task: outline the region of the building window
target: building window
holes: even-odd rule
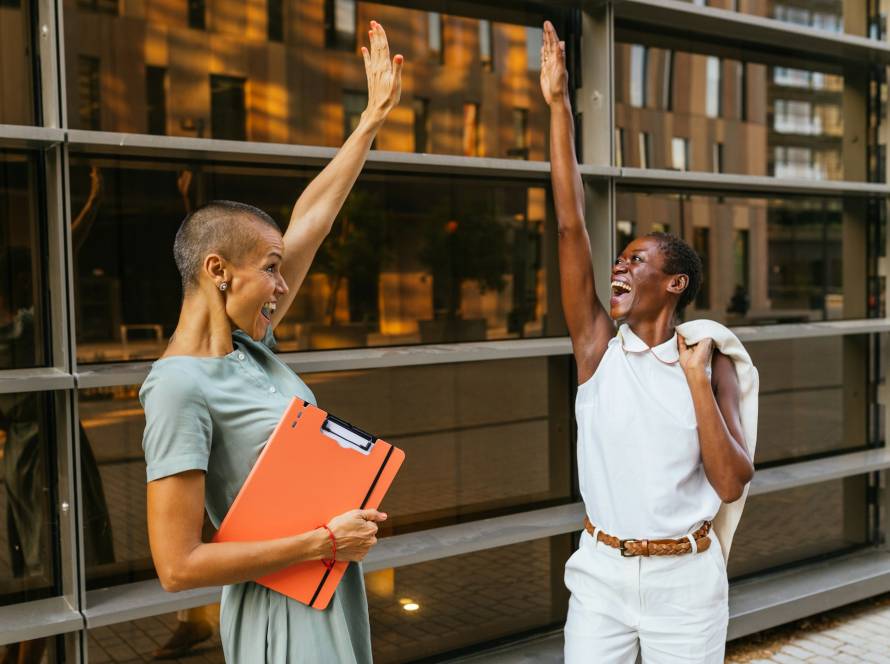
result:
[[[526,26],[526,35],[527,65],[529,71],[540,71],[541,67],[541,59],[540,54],[543,43],[543,30],[540,28]]]
[[[353,133],[358,126],[362,115],[367,106],[367,93],[354,91],[344,91],[343,96],[343,117],[344,121],[343,130],[343,140]]]
[[[621,168],[624,164],[624,148],[625,132],[623,128],[615,128],[615,166]]]
[[[414,151],[420,153],[429,152],[430,120],[429,107],[430,103],[428,99],[419,97],[414,97],[412,104],[413,114],[414,118],[413,122],[414,136]]]
[[[211,91],[211,136],[218,139],[239,140],[246,140],[246,112],[245,79],[236,77],[211,75],[210,79]]]
[[[712,146],[712,169],[714,173],[720,173],[724,172],[724,143],[717,141],[715,141]]]
[[[640,132],[638,138],[640,168],[650,168],[651,141],[651,135],[647,132]]]
[[[150,134],[161,135],[167,134],[166,125],[166,69],[162,67],[147,66],[146,73],[147,132]]]
[[[427,16],[428,38],[428,44],[430,60],[444,64],[445,59],[444,54],[444,30],[442,16],[439,12],[428,12]]]
[[[667,111],[673,111],[673,64],[674,56],[673,51],[669,50],[664,52],[662,86],[662,108]]]
[[[119,13],[118,0],[78,0],[77,4],[78,8],[96,12],[111,14],[116,15]],[[6,2],[0,3],[6,6],[19,6],[18,0],[14,0],[11,2]]]
[[[492,23],[488,20],[479,20],[479,55],[482,66],[486,71],[494,71],[493,52],[493,30]]]
[[[78,59],[78,86],[80,105],[79,109],[80,129],[101,130],[100,111],[100,62],[98,58],[81,55]]]
[[[270,42],[284,42],[284,7],[283,0],[267,0],[267,37]]]
[[[743,122],[747,120],[747,70],[744,62],[735,61],[736,70],[735,79],[736,92],[735,96],[736,108],[735,118]]]
[[[822,134],[822,126],[821,117],[813,112],[813,105],[808,101],[777,99],[774,104],[774,111],[773,128],[777,133],[807,135],[817,135]]]
[[[324,10],[325,24],[325,40],[327,48],[349,51],[354,51],[356,46],[357,4],[355,0],[325,0]]]
[[[507,150],[507,155],[511,157],[525,159],[529,159],[528,130],[528,109],[518,108],[514,108],[512,113],[513,123],[513,146]]]
[[[204,30],[206,29],[206,11],[205,0],[188,0],[188,27],[193,29]]]
[[[480,139],[479,104],[469,102],[464,104],[463,115],[463,154],[466,156],[481,156]]]
[[[750,273],[749,256],[749,230],[738,230],[735,232],[734,247],[734,272],[736,285],[742,287],[747,293],[749,290]]]
[[[695,299],[695,307],[698,309],[706,309],[710,307],[709,287],[710,257],[710,229],[707,227],[694,227],[693,244],[693,248],[700,256],[702,263],[703,280]]]
[[[631,45],[630,60],[630,105],[636,107],[644,107],[646,102],[646,74],[648,54],[647,48],[641,45]]]
[[[715,118],[721,116],[721,74],[722,64],[720,58],[709,56],[707,60],[706,85],[706,117]]]
[[[672,167],[677,170],[684,171],[688,170],[690,166],[689,151],[689,139],[678,137],[672,138]]]

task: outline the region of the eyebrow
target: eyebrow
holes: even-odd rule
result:
[[[282,255],[278,252],[276,251],[272,251],[267,254],[267,257],[274,257],[279,259],[280,260],[282,259]]]

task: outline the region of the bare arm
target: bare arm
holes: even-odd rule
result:
[[[707,377],[706,369],[713,347],[713,341],[707,338],[690,349],[682,337],[677,337],[681,355],[681,361],[692,395],[696,417],[703,465],[709,482],[724,502],[732,502],[740,498],[746,484],[751,481],[754,473],[753,463],[749,456],[741,425],[739,406],[740,392],[738,377],[731,360],[719,352],[714,353],[711,380]]]
[[[91,187],[87,200],[81,210],[71,222],[72,243],[74,254],[77,254],[87,237],[97,217],[102,191],[102,179],[101,172],[98,167],[92,166],[90,172]]]
[[[147,490],[149,538],[153,560],[163,589],[173,592],[198,587],[238,583],[254,579],[296,563],[330,557],[332,549],[327,530],[320,529],[274,540],[251,542],[203,543],[201,537],[204,509],[204,472],[192,470],[150,482]],[[377,522],[385,520],[386,515],[374,510],[353,510],[331,520],[328,525],[337,539],[337,560],[361,560],[376,542]]]
[[[589,236],[585,224],[584,190],[574,149],[574,126],[568,89],[564,42],[560,42],[550,21],[544,24],[541,78],[542,91],[551,113],[550,132],[550,153],[552,187],[558,225],[558,249],[562,306],[572,343],[578,370],[578,382],[583,383],[593,375],[614,332],[612,321],[596,295]]]
[[[368,83],[368,106],[362,114],[358,127],[349,137],[334,158],[308,186],[296,201],[284,239],[284,256],[281,271],[290,291],[281,299],[272,320],[274,327],[284,317],[305,277],[321,243],[330,231],[334,221],[362,169],[373,141],[388,114],[399,101],[401,89],[400,75],[404,59],[400,54],[391,60],[386,35],[381,25],[372,21],[370,33],[370,50],[362,48]]]

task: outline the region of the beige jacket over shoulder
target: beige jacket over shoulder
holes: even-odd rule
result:
[[[755,451],[757,432],[759,377],[751,359],[741,342],[730,329],[717,322],[703,319],[686,322],[677,327],[677,332],[691,345],[707,338],[713,339],[715,348],[732,360],[738,377],[740,389],[740,416],[742,428],[749,455],[753,461]],[[732,539],[741,517],[750,485],[746,486],[740,499],[732,503],[722,505],[714,521],[713,529],[721,545],[725,559],[728,560]]]

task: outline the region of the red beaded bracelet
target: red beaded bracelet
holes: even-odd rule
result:
[[[337,548],[335,536],[331,530],[327,525],[321,524],[318,528],[324,528],[327,532],[331,541],[332,551],[331,559],[327,560],[323,558],[320,560],[329,572],[334,566],[336,562],[336,554]]]

